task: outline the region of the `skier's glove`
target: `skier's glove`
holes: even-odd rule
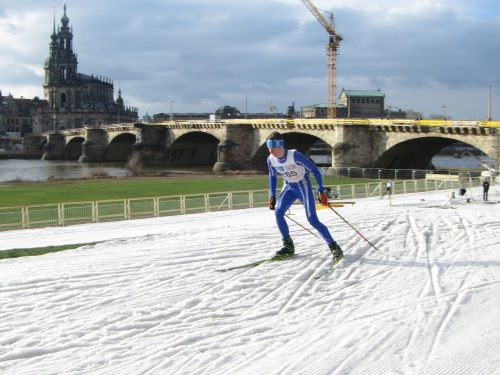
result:
[[[327,195],[321,192],[322,193],[318,193],[318,200],[321,205],[326,206],[328,205],[328,200]]]
[[[273,196],[272,195],[269,199],[269,209],[271,210],[275,210],[276,200],[277,199]]]

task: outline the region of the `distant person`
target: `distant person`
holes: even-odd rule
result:
[[[387,193],[389,194],[388,198],[390,199],[391,198],[392,190],[393,185],[392,180],[388,180],[386,184],[386,186],[385,190],[380,199],[382,199],[385,195]]]
[[[282,237],[283,247],[275,254],[274,258],[283,258],[294,254],[294,244],[289,234],[289,228],[284,216],[286,212],[297,199],[301,201],[305,208],[308,221],[319,233],[328,246],[335,262],[343,257],[343,252],[339,245],[335,242],[326,226],[318,220],[316,209],[316,202],[309,177],[309,173],[313,174],[316,180],[319,201],[323,206],[328,206],[327,197],[323,191],[322,179],[320,171],[307,157],[297,150],[285,148],[283,136],[278,132],[272,132],[265,142],[270,154],[267,159],[269,174],[269,209],[274,210],[277,224]],[[277,174],[281,174],[284,181],[283,187],[276,202],[276,196]]]
[[[488,193],[490,185],[490,184],[487,178],[486,177],[483,181],[482,185],[483,187],[483,200],[486,201],[488,200]]]

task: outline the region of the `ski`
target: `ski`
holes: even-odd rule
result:
[[[278,261],[281,261],[293,257],[293,255],[286,255],[284,256],[277,256],[245,264],[230,267],[222,269],[218,269],[217,271],[221,272],[225,272],[238,269],[249,268],[257,267],[258,266],[266,263],[270,263]]]
[[[332,261],[332,262],[330,266],[326,269],[325,269],[315,276],[314,279],[316,280],[327,276],[333,272],[338,264],[345,258],[343,257]]]

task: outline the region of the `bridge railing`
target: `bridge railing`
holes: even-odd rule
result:
[[[390,179],[394,180],[403,179],[425,179],[432,175],[438,178],[443,175],[448,176],[456,176],[461,179],[467,179],[481,176],[481,170],[445,170],[395,169],[367,168],[351,167],[322,167],[320,169],[323,175],[338,177],[355,178],[372,179],[376,179],[380,180],[385,179]]]
[[[82,224],[168,216],[259,207],[265,207],[268,203],[268,190],[257,190],[171,196],[79,202],[0,208],[0,231],[55,226],[62,226]],[[475,187],[481,184],[481,178],[457,179],[430,179],[396,180],[393,185],[393,194],[401,194],[429,191]],[[333,198],[344,199],[351,199],[380,196],[385,189],[385,183],[381,181],[360,184],[328,186]]]
[[[437,119],[399,119],[377,118],[338,118],[334,119],[318,118],[295,118],[291,119],[281,118],[264,118],[260,119],[256,118],[246,119],[226,119],[213,121],[208,119],[186,120],[165,121],[146,123],[144,125],[161,125],[170,126],[189,127],[195,125],[207,126],[209,124],[217,124],[221,126],[232,124],[269,125],[274,128],[292,128],[296,126],[305,126],[313,124],[322,125],[343,125],[347,126],[364,125],[388,125],[386,126],[399,125],[433,127],[439,126],[452,127],[500,127],[500,121],[463,120]]]

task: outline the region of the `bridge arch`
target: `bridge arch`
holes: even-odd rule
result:
[[[78,136],[68,139],[65,147],[62,158],[66,160],[78,160],[82,153],[82,144],[85,140],[86,139],[82,136]]]
[[[119,134],[112,138],[107,148],[104,162],[117,162],[128,161],[132,154],[132,148],[136,141],[136,135],[128,132]]]
[[[396,169],[434,169],[432,162],[433,157],[437,155],[442,149],[455,143],[460,142],[478,149],[476,145],[452,138],[430,136],[432,137],[424,137],[406,140],[393,145],[382,154],[375,163],[375,167],[379,168]]]
[[[217,137],[207,132],[201,131],[191,131],[176,137],[168,148],[166,159],[167,165],[174,165],[178,166],[182,165],[201,166],[213,166],[217,160],[217,146],[220,141]]]

